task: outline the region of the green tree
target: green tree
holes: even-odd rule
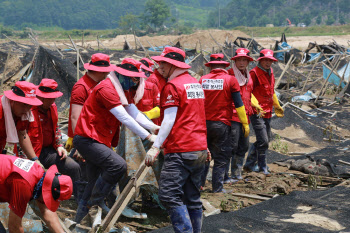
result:
[[[126,31],[131,30],[135,30],[136,26],[138,22],[138,16],[131,14],[127,14],[123,16],[122,15],[119,19],[119,23],[118,24],[120,28]]]
[[[164,0],[147,0],[145,4],[145,10],[144,19],[148,22],[159,28],[160,27],[164,24],[165,20],[169,18],[170,16],[170,9],[168,5],[166,4]]]

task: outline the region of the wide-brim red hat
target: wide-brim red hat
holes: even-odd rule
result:
[[[231,60],[235,60],[235,59],[240,57],[244,57],[249,59],[249,61],[253,61],[255,60],[251,57],[250,56],[250,51],[248,49],[244,48],[240,48],[235,51],[235,56],[231,58]]]
[[[230,66],[230,63],[226,61],[211,61],[207,63],[206,62],[205,66],[210,67],[212,65],[218,64],[221,65],[225,65],[226,67]]]
[[[122,75],[130,77],[135,77],[146,78],[146,76],[144,72],[142,72],[141,68],[143,68],[142,65],[142,63],[131,58],[125,58],[120,65],[116,66],[115,71],[121,74]]]
[[[43,98],[57,98],[62,96],[64,94],[57,89],[58,85],[56,81],[52,79],[49,79],[45,78],[43,79],[42,79],[39,85],[36,90],[36,95]]]
[[[5,91],[4,90],[4,94],[8,99],[26,104],[34,106],[39,106],[43,104],[37,97],[36,99],[36,86],[33,84],[26,81],[19,81],[15,83],[15,87],[14,85],[11,90]]]
[[[179,68],[186,69],[192,68],[191,67],[191,66],[185,63],[185,58],[186,56],[184,51],[178,48],[174,47],[165,47],[161,55],[159,56],[153,56],[152,59],[157,62],[166,62],[171,64]]]
[[[153,73],[153,70],[149,67],[145,66],[147,65],[142,64],[141,69],[143,69],[151,73]]]
[[[258,61],[262,59],[269,59],[275,62],[279,61],[272,55],[274,54],[272,50],[268,49],[264,49],[260,51],[260,57],[256,60]]]
[[[115,65],[111,64],[110,63],[110,58],[108,55],[101,53],[97,53],[92,55],[90,63],[85,63],[84,66],[85,69],[88,70],[100,72],[110,72],[115,70]]]
[[[146,58],[142,58],[140,61],[142,64],[141,68],[149,72],[153,73],[153,69],[152,69],[154,64],[150,59]]]
[[[72,181],[70,177],[65,175],[62,175],[59,173],[56,165],[52,165],[47,171],[43,182],[42,191],[43,199],[45,204],[47,208],[53,212],[55,212],[57,209],[61,201],[66,200],[67,200],[71,197],[73,190],[73,186]]]

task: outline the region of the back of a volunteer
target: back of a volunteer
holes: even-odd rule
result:
[[[118,145],[120,122],[143,139],[147,139],[154,142],[156,136],[150,134],[145,128],[153,132],[160,128],[146,118],[143,114],[139,112],[134,104],[129,104],[122,88],[122,86],[132,77],[145,78],[144,73],[140,71],[141,63],[132,59],[124,59],[121,65],[115,68],[117,75],[113,72],[109,75],[107,79],[102,81],[96,86],[84,105],[77,124],[73,141],[74,145],[85,160],[88,173],[88,184],[85,189],[83,197],[79,203],[76,218],[76,222],[80,222],[83,217],[88,213],[88,207],[95,205],[100,206],[104,212],[108,212],[109,208],[105,205],[104,199],[126,171],[127,165],[123,158],[111,149],[111,145],[114,147]],[[88,188],[93,186],[92,191]],[[119,82],[125,83],[123,85]]]
[[[255,107],[259,112],[263,109],[256,103],[255,97],[251,95],[253,88],[253,82],[249,75],[248,66],[250,62],[255,61],[250,55],[250,50],[243,48],[238,48],[235,53],[235,56],[231,58],[234,62],[231,69],[227,71],[236,78],[240,87],[240,92],[242,99],[246,112],[249,125],[249,118],[253,113],[252,107]],[[230,166],[230,162],[227,166],[225,177],[225,183],[228,183],[243,179],[242,178],[242,171],[245,155],[249,148],[249,136],[245,137],[237,112],[234,107],[233,111],[233,115],[231,125],[232,150],[231,167],[231,180],[228,175]]]
[[[43,104],[36,96],[36,87],[34,84],[24,81],[19,81],[15,83],[11,90],[5,91],[3,96],[1,96],[0,111],[0,150],[3,151],[5,147],[6,143],[13,144],[19,143],[20,146],[29,159],[35,160],[36,156],[34,150],[27,132],[29,122],[33,122],[34,118],[31,112],[32,106],[38,106]],[[39,160],[35,161],[42,166]]]
[[[233,111],[233,104],[234,102],[239,119],[242,124],[243,130],[246,137],[249,135],[249,125],[244,106],[241,98],[239,85],[237,81],[225,68],[231,64],[223,60],[224,56],[223,54],[212,54],[210,57],[210,62],[204,64],[211,69],[210,73],[204,76],[202,76],[199,82],[201,83],[205,94],[205,107],[207,131],[208,148],[214,161],[214,164],[212,176],[212,190],[214,193],[221,192],[226,192],[223,188],[225,169],[230,160],[232,148],[231,141],[231,122]],[[202,176],[206,177],[205,172]]]
[[[9,203],[10,211],[8,219],[8,228],[10,233],[24,232],[22,224],[22,219],[26,211],[28,202],[34,200],[40,212],[42,220],[45,222],[51,232],[56,233],[61,233],[65,232],[61,226],[57,214],[55,213],[61,201],[70,199],[72,192],[72,181],[69,176],[61,175],[58,171],[55,165],[51,166],[46,172],[36,163],[27,159],[24,159],[13,156],[0,154],[1,159],[0,168],[0,202],[5,202]],[[1,228],[1,221],[0,223],[0,230]]]
[[[206,130],[204,104],[204,93],[201,86],[195,78],[191,77],[188,73],[190,66],[185,63],[185,52],[178,48],[171,47],[167,47],[160,56],[152,57],[152,59],[159,63],[160,69],[167,79],[167,83],[161,92],[161,96],[160,103],[161,111],[164,116],[158,136],[154,144],[147,153],[145,161],[147,166],[151,166],[155,160],[160,151],[160,147],[164,146],[164,164],[161,171],[159,186],[159,198],[166,208],[170,217],[175,232],[193,232],[197,233],[201,232],[202,216],[202,204],[200,200],[200,178],[207,156]]]
[[[273,62],[277,62],[277,59],[273,57],[273,51],[268,49],[264,49],[260,51],[260,56],[257,60],[259,64],[249,72],[253,82],[253,94],[259,102],[260,105],[265,113],[262,118],[258,115],[257,111],[253,108],[254,114],[250,117],[256,136],[256,142],[252,146],[248,155],[244,168],[249,171],[253,170],[257,161],[258,171],[262,171],[264,174],[269,175],[266,159],[266,153],[268,148],[268,144],[271,137],[271,128],[270,123],[272,115],[272,109],[275,108],[276,117],[284,117],[284,112],[274,91],[275,78],[271,66]]]

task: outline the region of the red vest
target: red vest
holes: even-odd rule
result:
[[[157,87],[155,84],[146,81],[145,83],[144,94],[142,98],[136,106],[137,106],[138,110],[142,112],[148,111],[159,105],[159,97],[160,95]],[[132,88],[130,91],[131,91],[131,96],[133,99],[136,94],[136,89]]]
[[[73,87],[72,94],[76,86],[80,86],[79,85],[84,87],[86,93],[84,94],[88,96],[92,93],[93,88],[95,87],[97,83],[95,81],[91,80],[91,78],[85,74],[84,76],[77,81]],[[71,124],[71,103],[70,105],[69,115],[68,124],[68,136],[72,138],[74,136]]]
[[[205,106],[206,120],[213,121],[221,121],[227,125],[231,126],[231,122],[233,110],[233,104],[232,93],[240,91],[239,85],[236,79],[225,70],[221,69],[213,69],[210,73],[206,75],[201,77],[200,82],[203,88],[205,95]]]
[[[272,114],[273,102],[274,87],[275,81],[274,75],[272,69],[271,70],[271,76],[266,72],[257,67],[253,68],[250,72],[250,75],[255,77],[258,81],[257,85],[254,83],[254,87],[253,92],[252,92],[259,102],[260,105],[266,113],[264,117],[265,118],[271,118]],[[253,109],[255,115],[257,113],[255,109]],[[252,77],[253,83],[254,81],[254,78]]]
[[[0,153],[2,153],[2,150],[5,148],[6,144],[6,139],[7,137],[5,125],[5,121],[2,105],[2,101],[1,103],[2,94],[0,97]]]
[[[34,187],[44,174],[44,170],[36,162],[28,160],[29,159],[23,159],[13,156],[0,154],[1,161],[0,166],[0,185],[5,183],[6,179],[13,173],[17,173],[25,179],[30,185],[28,188],[33,192]],[[5,190],[1,190],[2,193]],[[9,195],[13,195],[15,194],[11,194]]]
[[[204,93],[200,85],[197,80],[185,72],[167,83],[167,85],[173,85],[179,98],[179,104],[176,119],[172,130],[163,144],[165,154],[197,151],[206,150],[207,148],[205,111],[204,104]],[[167,98],[168,93],[163,90],[161,94],[161,101]],[[161,107],[162,114],[164,115],[164,108]]]
[[[244,105],[248,120],[248,123],[250,123],[249,115],[250,116],[254,114],[251,104],[251,95],[253,88],[253,82],[251,78],[249,78],[247,83],[243,86],[240,86],[240,92],[242,100]],[[237,114],[234,103],[233,104],[233,114],[232,121],[240,122],[240,121]],[[231,72],[233,76],[234,74],[234,73],[233,69],[231,69],[230,68],[229,73]]]
[[[36,155],[39,157],[42,149],[43,144],[43,140],[42,127],[39,116],[39,107],[35,106],[32,107],[32,111],[34,118],[34,122],[30,122],[29,125],[28,134],[30,138],[33,147]],[[55,142],[55,134],[57,130],[58,117],[57,108],[56,104],[54,103],[50,108],[50,112],[52,121],[52,125],[54,130],[53,141],[54,142],[52,146],[57,150],[57,146]]]
[[[165,78],[157,71],[159,70],[154,70],[154,71],[151,75],[146,81],[146,82],[150,82],[155,84],[158,88],[159,92],[161,92],[166,84],[167,82]]]
[[[120,122],[111,112],[102,105],[97,102],[96,96],[98,91],[103,88],[107,86],[112,86],[117,96],[118,95],[113,85],[109,79],[105,79],[96,86],[84,105],[82,110],[75,130],[74,135],[78,135],[94,139],[99,142],[106,145],[108,147],[117,146],[119,135]]]

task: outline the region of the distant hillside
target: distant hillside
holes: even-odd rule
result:
[[[317,25],[336,25],[348,23],[350,22],[350,0],[334,0],[330,1],[326,0],[258,0],[231,0],[225,7],[220,9],[220,26],[224,28],[232,28],[238,26],[246,26],[250,27],[263,26],[267,24],[273,24],[276,26],[286,25],[288,23],[286,19],[288,18],[292,24],[304,23],[308,26]],[[219,12],[216,8],[208,17],[208,27],[218,27],[219,23]]]

